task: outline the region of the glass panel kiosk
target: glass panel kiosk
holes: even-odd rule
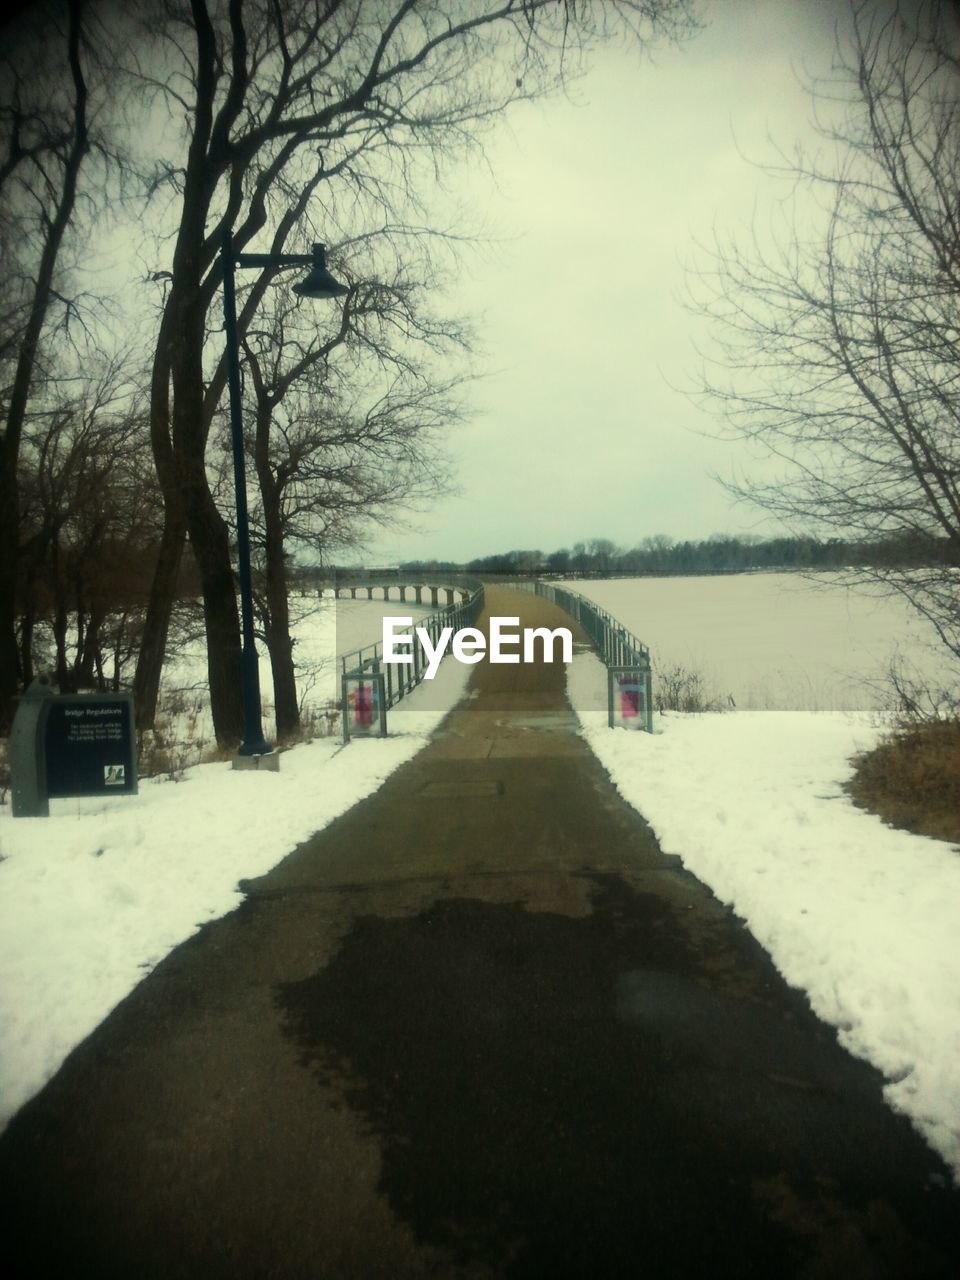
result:
[[[387,706],[384,674],[379,671],[356,671],[342,675],[343,736],[345,743],[356,737],[383,737],[387,734],[386,714]]]
[[[649,668],[612,666],[608,670],[608,723],[610,727],[621,727],[626,729],[652,731],[651,674]]]

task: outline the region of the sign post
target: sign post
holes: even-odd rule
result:
[[[47,712],[54,697],[49,678],[41,675],[31,683],[20,700],[12,725],[10,743],[12,817],[49,816],[44,745],[44,736]]]

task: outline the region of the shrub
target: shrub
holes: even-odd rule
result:
[[[327,702],[322,704],[312,703],[301,706],[301,717],[299,731],[290,737],[288,742],[310,741],[314,739],[334,736],[340,731],[341,721],[341,710],[336,702]]]
[[[960,719],[937,719],[914,723],[904,723],[885,737],[877,747],[855,759],[855,774],[846,789],[855,803],[874,812],[891,825],[919,834],[960,842]]]
[[[931,682],[910,669],[902,657],[897,656],[889,665],[880,702],[881,715],[898,728],[941,722],[957,722],[960,718],[960,690]]]
[[[656,672],[654,678],[654,702],[660,715],[667,711],[676,711],[689,713],[720,712],[726,710],[726,705],[720,697],[705,690],[703,677],[699,672],[691,671],[679,664]]]

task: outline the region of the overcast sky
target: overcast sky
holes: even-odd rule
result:
[[[798,140],[812,141],[810,99],[796,78],[798,69],[829,70],[835,19],[846,10],[842,0],[707,0],[703,7],[707,28],[680,48],[660,48],[651,60],[612,47],[595,54],[590,73],[574,86],[575,105],[558,98],[518,108],[488,146],[497,187],[474,171],[463,177],[464,191],[484,210],[502,238],[496,248],[474,255],[458,285],[458,305],[481,314],[485,378],[471,396],[476,416],[452,439],[459,492],[418,519],[418,529],[377,535],[369,557],[385,564],[415,558],[464,558],[516,548],[551,550],[598,536],[628,547],[654,533],[693,539],[717,533],[770,532],[755,509],[733,504],[715,479],[751,465],[742,447],[713,439],[718,425],[676,388],[690,385],[698,363],[693,344],[704,328],[683,306],[684,267],[717,229],[748,228],[756,208],[761,220],[784,190],[749,162],[772,158],[771,137],[787,150]]]
[[[374,530],[362,554],[369,564],[433,558],[459,560],[514,549],[553,550],[601,536],[627,548],[656,533],[679,540],[721,533],[777,533],[756,509],[732,502],[716,478],[744,474],[755,464],[742,445],[719,439],[720,424],[683,393],[697,382],[697,345],[709,347],[704,323],[684,307],[685,268],[703,261],[714,231],[748,233],[753,219],[761,230],[786,189],[757,166],[800,142],[816,145],[810,100],[797,72],[827,72],[833,55],[835,23],[848,15],[847,0],[699,0],[705,28],[679,47],[658,46],[649,56],[611,45],[594,52],[589,72],[572,85],[570,95],[518,106],[486,144],[493,179],[474,163],[463,170],[454,192],[495,233],[495,243],[466,251],[449,310],[475,317],[483,354],[476,367],[483,376],[468,394],[473,417],[450,435],[455,492],[398,529]],[[105,229],[106,256],[126,279],[134,268],[139,287],[152,268],[149,254],[123,247],[143,238],[139,225],[123,235]],[[437,204],[435,225],[443,225],[450,211]]]

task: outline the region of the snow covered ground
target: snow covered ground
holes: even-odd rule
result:
[[[291,598],[290,608],[298,693],[304,718],[319,734],[328,730],[324,717],[330,703],[339,699],[338,663],[334,659],[380,640],[382,616],[399,614],[419,619],[431,609],[393,601],[336,599],[328,592],[321,598],[310,592]],[[201,635],[179,648],[165,666],[161,690],[161,707],[156,730],[164,759],[170,762],[170,771],[175,773],[186,764],[193,765],[213,751],[215,744],[207,691],[206,642]],[[275,734],[271,667],[264,644],[258,646],[265,737],[271,740]],[[331,725],[340,732],[335,717]]]
[[[568,669],[568,688],[587,740],[624,796],[649,819],[662,843],[745,920],[788,981],[807,992],[817,1014],[838,1028],[842,1043],[883,1071],[889,1104],[905,1112],[960,1178],[960,952],[955,924],[960,915],[960,855],[947,844],[890,830],[850,804],[841,791],[852,753],[875,742],[879,731],[866,715],[802,710],[656,717],[654,736],[606,729],[605,672],[592,655],[582,655]],[[236,773],[223,763],[185,769],[182,781],[142,780],[139,797],[52,801],[50,819],[11,820],[9,804],[0,809],[0,1127],[54,1074],[68,1052],[180,941],[238,904],[237,880],[266,872],[299,843],[377,787],[391,771],[414,754],[464,689],[471,669],[447,660],[430,688],[422,688],[389,714],[390,738],[350,743],[327,737],[284,754],[279,774]],[[337,651],[377,638],[380,612],[409,615],[415,608],[394,601],[350,608],[357,632],[337,626]],[[303,619],[298,660],[331,668],[332,610]],[[650,642],[669,621],[631,605],[622,583],[576,585],[579,591],[619,588],[621,620]],[[740,599],[724,631],[716,617],[698,624],[714,658],[738,658]],[[797,647],[796,618],[788,610],[779,631],[767,631],[768,677],[791,645],[800,662],[810,650]],[[750,580],[682,579],[687,599],[676,593],[678,641],[689,637],[692,611],[706,604],[698,585]],[[834,663],[847,653],[847,640],[816,626],[807,638]],[[203,667],[181,667],[185,687],[198,697]],[[662,661],[685,659],[665,646]],[[309,697],[326,697],[319,678]]]
[[[655,716],[655,734],[607,728],[606,671],[594,655],[583,654],[568,669],[568,694],[582,724],[582,733],[622,795],[650,822],[665,852],[679,854],[685,866],[737,912],[790,984],[805,991],[816,1014],[837,1028],[842,1045],[883,1072],[888,1104],[905,1113],[952,1169],[960,1186],[960,950],[956,942],[960,905],[960,852],[946,843],[894,830],[854,806],[841,790],[853,753],[874,744],[879,732],[862,713],[779,711]]]
[[[378,787],[391,772],[423,747],[445,712],[462,697],[470,668],[446,661],[428,690],[418,689],[388,713],[389,738],[352,741],[347,747],[331,736],[282,753],[280,772],[235,772],[227,762],[187,767],[179,783],[160,777],[141,781],[138,796],[51,800],[49,818],[12,819],[9,804],[0,807],[0,1127],[54,1075],[66,1056],[165,955],[204,924],[239,906],[238,880],[264,874],[300,843]]]

